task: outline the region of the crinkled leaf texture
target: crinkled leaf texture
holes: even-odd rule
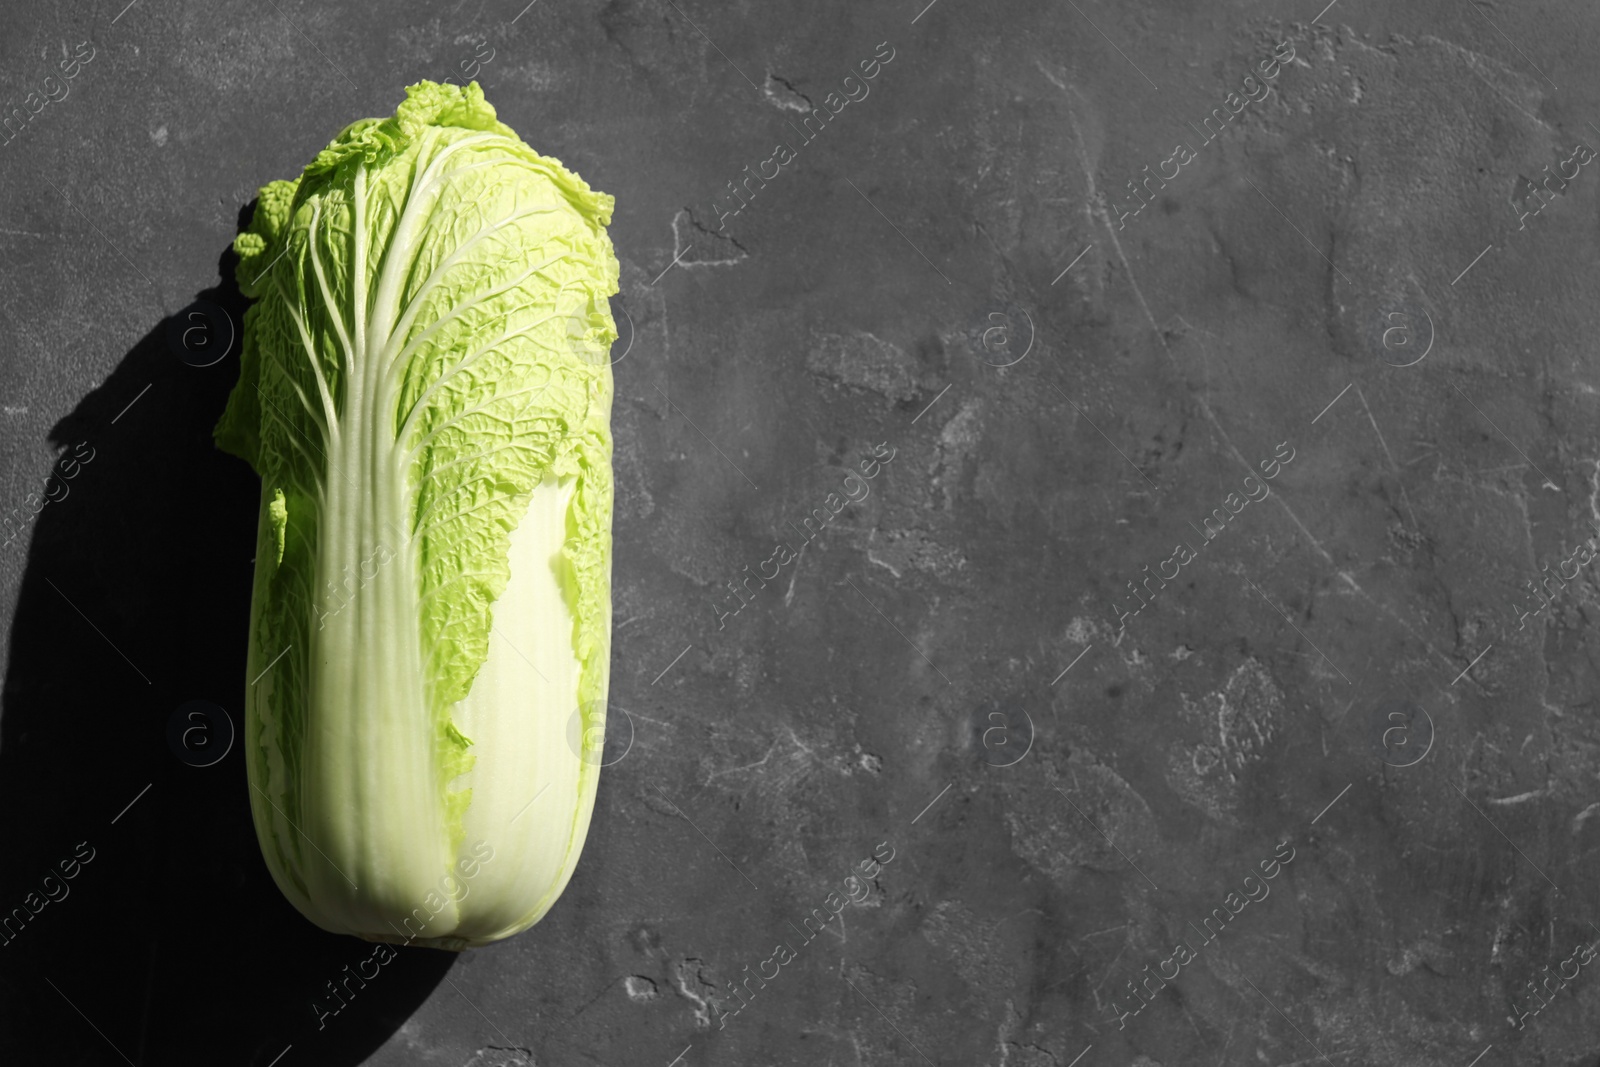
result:
[[[287,899],[319,927],[366,938],[458,949],[508,936],[539,920],[567,884],[587,831],[599,769],[590,740],[604,721],[610,643],[611,377],[607,354],[616,332],[606,299],[618,289],[618,266],[607,231],[614,199],[530,148],[499,120],[479,88],[419,82],[391,118],[352,123],[295,179],[262,187],[251,226],[235,240],[240,288],[255,300],[243,320],[240,378],[214,434],[219,446],[247,460],[263,479],[249,651],[245,749],[256,829],[268,865]]]

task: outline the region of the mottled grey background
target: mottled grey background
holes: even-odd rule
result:
[[[802,1065],[1587,1064],[1600,1058],[1600,980],[1586,967],[1535,1016],[1525,986],[1596,937],[1595,571],[1518,627],[1523,584],[1558,566],[1600,521],[1596,167],[1519,230],[1511,194],[1599,136],[1593,7],[1575,3],[1177,2],[712,4],[699,0],[351,5],[96,1],[7,5],[0,17],[0,94],[8,114],[83,40],[95,56],[0,154],[0,507],[20,533],[0,554],[9,627],[0,755],[0,911],[13,908],[83,842],[95,857],[0,953],[0,1043],[7,1063],[754,1066]],[[529,933],[462,956],[408,949],[319,1030],[310,1003],[370,946],[317,932],[279,897],[256,853],[239,753],[197,769],[167,748],[168,717],[187,699],[240,713],[256,491],[252,475],[208,440],[237,361],[186,367],[166,344],[172,317],[199,295],[238,316],[225,249],[259,184],[292,174],[351,119],[392,113],[404,86],[493,51],[478,77],[505,122],[617,200],[614,235],[633,342],[617,370],[613,727],[632,717],[633,747],[604,773],[583,861],[559,905]],[[718,233],[716,198],[883,41],[895,51],[870,88]],[[724,1028],[712,1007],[883,841],[895,851],[864,904],[851,905]],[[1128,989],[1284,842],[1294,860],[1139,1016]],[[1173,552],[1283,442],[1295,458],[1119,635],[1116,603]],[[719,623],[722,599],[884,442],[894,459],[748,607]],[[1190,129],[1283,39],[1297,56],[1219,138],[1201,148]],[[1147,210],[1118,229],[1127,183],[1185,139],[1198,151]],[[30,497],[82,444],[66,497],[34,515]]]

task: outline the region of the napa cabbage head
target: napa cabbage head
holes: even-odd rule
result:
[[[295,178],[262,187],[249,228],[235,239],[240,289],[255,300],[243,319],[240,379],[214,432],[218,445],[251,463],[262,482],[248,653],[245,752],[258,843],[277,885],[300,912],[323,929],[378,940],[458,949],[508,936],[541,919],[568,882],[587,833],[599,770],[591,740],[603,723],[609,664],[612,382],[607,353],[616,333],[607,298],[618,290],[618,265],[607,231],[614,199],[530,147],[499,119],[478,86],[414,84],[392,117],[353,122]]]

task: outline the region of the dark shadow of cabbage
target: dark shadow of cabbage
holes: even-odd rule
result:
[[[259,481],[245,463],[214,448],[210,432],[238,375],[238,345],[210,367],[180,360],[168,337],[187,337],[190,352],[211,341],[205,321],[172,317],[157,324],[49,435],[64,457],[94,455],[49,486],[54,497],[3,551],[23,568],[0,707],[0,931],[0,1047],[5,1062],[139,1065],[223,1063],[264,1067],[291,1045],[280,1066],[361,1063],[387,1039],[436,988],[457,954],[404,948],[364,986],[354,975],[375,946],[316,929],[281,896],[261,859],[250,817],[242,749],[244,674]],[[169,748],[167,723],[178,706],[193,699],[212,701],[227,711],[237,734],[231,752],[210,767],[191,766]],[[231,248],[220,258],[219,284],[198,294],[239,327],[247,302],[237,289]],[[69,880],[43,881],[84,842],[94,857]],[[340,983],[347,1006],[319,1021],[313,1002],[334,1009],[329,982]],[[24,501],[0,501],[0,515]]]

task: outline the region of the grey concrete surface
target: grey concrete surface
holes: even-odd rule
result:
[[[0,101],[32,114],[0,149],[0,409],[7,671],[0,717],[0,910],[10,912],[76,855],[76,876],[0,947],[0,1056],[6,1063],[722,1067],[1586,1064],[1600,1061],[1597,906],[1596,577],[1578,549],[1600,529],[1600,357],[1595,349],[1600,91],[1592,56],[1600,16],[1586,4],[1036,2],[725,4],[670,0],[321,4],[97,0],[0,10]],[[522,936],[459,956],[409,948],[320,1025],[314,1005],[371,947],[316,931],[278,896],[255,849],[239,752],[203,768],[175,759],[166,730],[185,700],[241,714],[255,479],[208,440],[238,361],[186,366],[167,339],[197,296],[237,320],[225,249],[260,183],[292,175],[348,121],[392,112],[406,85],[482,58],[477,78],[507,124],[617,200],[614,228],[631,347],[616,365],[615,649],[611,754],[578,873],[549,917]],[[731,591],[783,542],[798,556],[735,612]],[[782,145],[792,154],[742,208],[728,191]],[[809,140],[797,128],[812,105],[838,110]],[[867,94],[844,79],[880,54]]]

